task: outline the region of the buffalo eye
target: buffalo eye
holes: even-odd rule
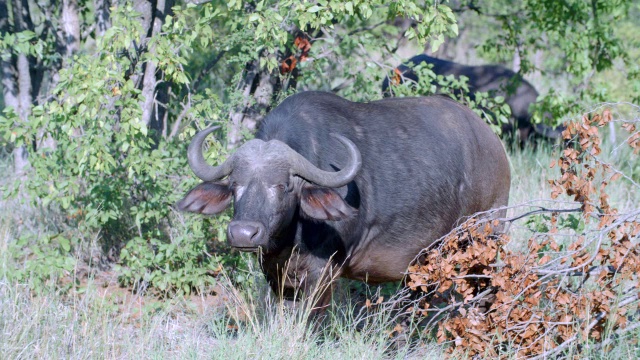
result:
[[[282,192],[287,192],[287,193],[291,191],[292,190],[292,186],[291,188],[290,183],[285,183],[283,184],[277,184],[275,187]]]

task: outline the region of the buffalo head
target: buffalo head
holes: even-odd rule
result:
[[[251,251],[261,248],[265,254],[279,247],[279,241],[289,229],[297,214],[317,220],[340,220],[352,216],[355,212],[334,189],[352,182],[361,167],[361,158],[359,150],[353,142],[341,135],[332,134],[345,148],[349,161],[340,171],[334,172],[321,170],[283,142],[277,140],[265,141],[258,139],[251,140],[244,144],[222,164],[218,166],[212,166],[206,163],[202,153],[202,145],[206,136],[217,128],[213,127],[202,131],[194,136],[188,150],[188,158],[189,164],[195,175],[204,181],[186,194],[177,204],[179,210],[211,215],[224,211],[234,201],[234,216],[227,229],[227,235],[230,245],[242,250]]]

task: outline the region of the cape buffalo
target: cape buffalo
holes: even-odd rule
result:
[[[417,83],[418,77],[413,68],[424,63],[433,65],[431,69],[436,75],[454,75],[455,77],[464,76],[468,78],[469,97],[473,98],[473,94],[477,92],[487,92],[492,96],[502,96],[511,109],[512,124],[503,124],[502,129],[505,134],[513,133],[516,128],[522,142],[533,135],[551,139],[560,139],[563,128],[561,127],[555,129],[545,125],[532,123],[532,114],[529,109],[530,105],[535,103],[539,94],[535,88],[518,74],[500,65],[467,66],[453,62],[432,57],[424,54],[420,54],[411,58],[407,63],[397,67],[401,75],[400,82],[407,78]],[[392,95],[392,90],[389,86],[389,77],[383,81],[383,94],[388,97]]]
[[[461,217],[507,205],[510,186],[510,169],[501,141],[474,112],[446,97],[393,98],[367,103],[355,103],[329,93],[303,92],[289,97],[267,115],[260,125],[255,138],[242,145],[221,165],[213,166],[206,163],[202,153],[203,140],[214,128],[204,130],[195,135],[188,149],[188,158],[191,169],[204,182],[189,191],[177,205],[180,210],[204,214],[219,214],[233,202],[234,214],[226,232],[230,245],[244,251],[259,251],[261,266],[275,293],[291,296],[298,288],[307,293],[339,276],[374,283],[400,280],[412,260],[424,248],[451,230]],[[323,309],[330,300],[330,286],[324,286],[316,305]]]

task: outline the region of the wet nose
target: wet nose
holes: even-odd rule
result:
[[[228,228],[228,234],[230,245],[234,247],[247,248],[254,248],[260,245],[259,243],[263,233],[264,232],[262,224],[257,222],[245,221],[232,221]]]

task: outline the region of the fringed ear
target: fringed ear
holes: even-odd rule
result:
[[[198,213],[206,215],[210,215],[217,214],[225,210],[231,203],[233,193],[229,188],[227,184],[217,183],[205,182],[200,184],[188,192],[186,196],[176,204],[177,210]]]
[[[356,210],[347,204],[336,191],[330,188],[314,186],[306,186],[302,188],[301,201],[301,209],[306,215],[314,219],[321,220],[342,220],[356,215]]]

